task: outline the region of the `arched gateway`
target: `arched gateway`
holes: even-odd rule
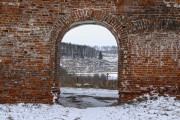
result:
[[[123,40],[126,40],[121,38],[121,31],[123,31],[122,25],[121,21],[109,14],[100,10],[87,9],[83,9],[81,10],[77,10],[73,12],[70,16],[64,17],[56,20],[55,25],[52,32],[51,36],[51,40],[53,43],[52,49],[56,51],[51,57],[52,59],[55,59],[54,65],[55,70],[54,73],[54,79],[58,82],[56,83],[58,91],[59,89],[59,81],[61,78],[59,77],[60,61],[60,47],[61,41],[63,38],[66,32],[73,28],[74,27],[86,24],[95,24],[103,26],[110,30],[111,32],[115,37],[116,38],[119,50],[120,51],[122,51],[123,50],[119,48],[123,48],[126,49],[123,46]],[[122,60],[123,59],[123,55],[121,54],[119,54],[121,59],[118,60]],[[121,69],[119,69],[119,76],[122,71],[120,72]],[[118,61],[120,66],[120,63],[122,63],[122,61]],[[120,44],[121,42],[121,46]],[[122,77],[118,77],[120,78]],[[120,83],[120,79],[119,80]],[[64,21],[65,20],[67,21]],[[59,96],[59,93],[58,94]]]
[[[32,102],[33,103],[50,103],[57,102],[60,94],[59,85],[59,80],[62,80],[59,76],[60,52],[60,44],[63,37],[67,31],[74,27],[85,24],[97,24],[105,27],[110,30],[117,40],[118,48],[118,83],[119,97],[120,101],[128,101],[147,93],[152,94],[158,93],[161,94],[170,94],[179,97],[180,91],[180,32],[179,9],[179,1],[172,1],[170,2],[154,0],[136,1],[104,0],[98,1],[83,1],[79,0],[75,1],[56,1],[56,2],[44,0],[40,1],[36,0],[30,1],[23,1],[6,2],[6,1],[0,3],[0,14],[2,15],[0,23],[1,38],[0,45],[0,83],[0,103]]]

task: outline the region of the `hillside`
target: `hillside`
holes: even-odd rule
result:
[[[68,71],[70,73],[91,73],[108,72],[117,72],[118,68],[117,55],[111,54],[103,54],[103,56],[104,56],[102,60],[100,60],[97,58],[91,58],[87,59],[89,58],[83,59],[66,59],[68,58],[61,59],[61,67],[62,67]]]
[[[89,47],[91,46],[78,45],[67,43],[62,43],[61,48],[61,61],[60,63],[61,67],[68,71],[68,73],[90,73],[109,72],[117,72],[118,68],[118,64],[117,59],[118,61],[117,47],[113,46],[106,46],[98,47],[100,46]],[[102,50],[102,56],[100,60],[100,54]]]

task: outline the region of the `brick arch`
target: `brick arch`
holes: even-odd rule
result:
[[[98,10],[97,11],[95,10],[87,9],[89,10],[83,9],[85,10],[78,10],[73,12],[70,16],[58,18],[55,23],[52,31],[51,34],[52,49],[51,60],[53,71],[52,73],[54,81],[54,88],[59,88],[59,84],[58,78],[59,80],[58,71],[60,67],[60,45],[62,40],[64,36],[68,31],[74,27],[79,26],[85,24],[96,24],[104,27],[108,29],[114,36],[116,40],[119,51],[118,56],[118,80],[119,84],[122,81],[121,78],[123,66],[124,54],[126,54],[122,51],[127,51],[126,43],[127,39],[127,33],[126,29],[122,23],[115,17],[105,12]]]

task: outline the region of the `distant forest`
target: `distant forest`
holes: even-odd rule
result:
[[[68,43],[63,43],[62,41],[61,46],[61,57],[72,58],[74,59],[79,58],[93,58],[98,56],[96,55],[98,55],[100,51],[99,51],[94,48],[84,45],[79,45]]]
[[[117,53],[118,51],[116,46],[101,46],[103,47],[98,46],[94,46],[92,47],[84,45],[79,45],[68,43],[66,43],[62,42],[61,45],[61,58],[70,58],[75,59],[80,58],[84,59],[85,58],[97,58],[102,59],[102,53],[118,54]]]

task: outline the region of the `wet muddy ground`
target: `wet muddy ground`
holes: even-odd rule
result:
[[[82,108],[95,107],[103,107],[112,106],[116,104],[117,104],[118,100],[117,98],[111,97],[94,96],[88,95],[79,95],[72,93],[61,93],[60,102],[60,104],[66,107]]]

